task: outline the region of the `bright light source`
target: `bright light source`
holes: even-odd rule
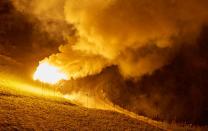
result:
[[[35,71],[33,78],[35,79],[33,80],[38,80],[45,83],[54,84],[58,83],[61,80],[66,80],[67,78],[67,77],[64,73],[60,72],[60,71],[57,67],[53,66],[46,62],[45,63],[41,63],[37,68],[36,73]]]

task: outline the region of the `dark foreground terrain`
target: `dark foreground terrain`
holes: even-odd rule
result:
[[[0,130],[6,131],[13,130],[120,130],[161,130],[159,129],[144,123],[121,114],[109,111],[97,110],[92,109],[88,109],[74,105],[66,101],[59,100],[55,100],[33,96],[19,95],[10,91],[10,92],[5,91],[0,88]]]
[[[3,73],[0,73],[0,131],[10,131],[29,130],[33,131],[48,130],[91,130],[119,130],[117,131],[127,130],[146,131],[169,130],[184,131],[182,130],[195,131],[204,131],[208,130],[207,126],[203,126],[188,125],[184,124],[180,125],[175,123],[170,124],[163,122],[157,122],[147,118],[140,116],[135,116],[135,114],[116,107],[114,111],[101,110],[85,108],[74,104],[70,100],[65,98],[62,94],[57,93],[55,90],[53,91],[18,80],[18,78],[7,75]]]

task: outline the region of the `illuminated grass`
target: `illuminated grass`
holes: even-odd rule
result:
[[[8,96],[7,99],[9,101],[13,101],[14,103],[20,100],[21,99],[23,99],[22,103],[29,103],[31,102],[37,104],[36,102],[44,103],[46,104],[39,105],[41,109],[48,110],[46,109],[50,107],[43,107],[47,105],[46,103],[50,103],[55,106],[56,105],[58,106],[53,108],[60,108],[64,105],[65,106],[67,105],[69,109],[63,109],[66,110],[72,109],[71,105],[73,105],[70,103],[75,103],[79,105],[82,105],[86,107],[99,109],[110,110],[114,112],[117,112],[125,115],[125,117],[130,117],[135,119],[136,121],[141,122],[144,124],[144,128],[151,129],[154,127],[158,127],[154,129],[160,130],[158,129],[169,130],[205,130],[208,128],[206,127],[193,127],[190,125],[185,125],[180,126],[176,123],[168,124],[164,122],[160,122],[152,120],[146,117],[140,116],[132,112],[130,112],[124,109],[119,107],[108,101],[96,100],[92,98],[86,98],[88,97],[82,94],[78,94],[64,95],[56,91],[51,89],[47,89],[43,87],[44,85],[40,86],[37,84],[32,84],[14,76],[9,74],[4,73],[0,73],[0,97],[3,96]],[[74,108],[78,111],[83,110],[83,108],[79,107],[73,107],[73,110],[75,110]],[[47,100],[42,100],[38,98],[47,98]],[[97,111],[98,110],[94,110],[95,115]],[[23,98],[19,96],[27,96]],[[88,99],[88,103],[86,103],[86,99]],[[143,128],[140,124],[139,128]],[[36,97],[39,99],[34,99],[34,97]],[[109,125],[108,123],[106,129],[107,129]],[[113,116],[111,113],[108,115]],[[36,109],[35,105],[33,109]],[[86,109],[90,111],[92,110],[90,109]],[[30,115],[32,114],[28,114],[26,115]],[[90,129],[90,127],[87,128]],[[16,96],[18,97],[13,97]]]

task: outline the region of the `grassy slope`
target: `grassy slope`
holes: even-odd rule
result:
[[[0,73],[0,130],[45,130],[120,130],[161,130],[155,127],[167,126],[169,128],[164,128],[162,129],[179,130],[199,130],[203,131],[208,130],[208,127],[193,127],[185,125],[181,126],[173,124],[169,125],[164,123],[160,123],[160,121],[158,125],[148,119],[138,116],[136,118],[131,116],[131,113],[127,112],[128,115],[122,115],[127,113],[122,109],[122,114],[114,112],[110,111],[99,110],[93,109],[89,109],[72,104],[69,100],[64,99],[63,96],[57,95],[54,96],[54,92],[52,92],[45,90],[40,90],[31,85],[17,79],[17,78],[7,75]],[[149,122],[151,124],[145,124]],[[118,112],[120,111],[118,107]]]
[[[4,88],[0,88],[0,130],[43,130],[127,130],[159,130],[159,129],[138,121],[138,120],[130,118],[124,115],[117,113],[109,111],[96,110],[92,109],[88,109],[74,105],[66,101],[62,100],[56,100],[43,98],[35,96],[31,96],[21,95],[13,91],[9,90],[4,91]]]

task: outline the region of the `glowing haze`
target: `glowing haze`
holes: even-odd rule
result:
[[[83,88],[90,91],[94,88],[97,93],[111,98],[121,104],[134,111],[144,113],[149,116],[159,116],[163,118],[171,117],[172,118],[190,119],[195,120],[201,117],[206,117],[205,121],[207,122],[207,85],[208,59],[207,52],[208,48],[207,44],[208,24],[208,0],[89,0],[12,0],[13,4],[18,12],[25,15],[29,21],[35,18],[38,22],[34,21],[34,29],[38,28],[37,31],[30,30],[31,34],[35,34],[32,38],[36,40],[40,37],[42,40],[31,42],[31,46],[38,50],[35,52],[30,51],[32,55],[38,55],[48,51],[48,53],[37,58],[39,60],[44,59],[39,63],[51,63],[44,65],[40,64],[37,70],[37,74],[35,78],[44,82],[53,83],[57,82],[62,79],[67,79],[68,85],[65,85],[68,91],[74,90],[78,92]],[[16,54],[20,54],[21,58],[28,55],[19,53],[20,52],[29,52],[27,47],[29,42],[25,41],[25,45],[19,46],[25,39],[30,37],[24,35],[29,33],[23,31],[22,40],[17,45],[17,47],[23,47]],[[50,35],[36,34],[33,32],[39,32],[39,29]],[[16,51],[12,44],[6,48]],[[57,49],[57,45],[59,51],[51,50],[51,46]],[[8,40],[12,39],[16,34],[8,38]],[[55,39],[55,47],[51,39]],[[12,34],[19,31],[11,30]],[[46,50],[41,50],[44,46]],[[105,72],[110,73],[105,76]],[[40,43],[47,43],[46,45]],[[103,91],[99,88],[102,87]]]
[[[58,83],[61,80],[66,80],[67,78],[67,77],[64,73],[60,72],[58,68],[49,64],[50,63],[44,62],[46,63],[41,63],[37,68],[36,72],[34,74],[34,80],[38,80],[45,83],[54,84]]]
[[[167,64],[171,61],[172,57],[182,45],[181,43],[190,43],[195,41],[201,28],[207,21],[208,12],[207,9],[208,2],[205,0],[190,0],[189,2],[180,0],[160,0],[156,1],[152,0],[91,0],[90,2],[87,0],[41,0],[43,1],[35,0],[28,1],[26,0],[14,0],[13,2],[17,9],[23,12],[37,16],[43,22],[48,20],[59,21],[64,21],[73,26],[76,32],[72,39],[71,36],[66,36],[68,42],[59,48],[60,53],[54,54],[49,57],[48,61],[61,68],[67,74],[69,78],[77,78],[100,73],[105,67],[115,65],[119,68],[121,74],[127,78],[138,78],[146,74],[150,74]],[[47,24],[42,27],[47,29]],[[58,32],[61,32],[57,29]]]

